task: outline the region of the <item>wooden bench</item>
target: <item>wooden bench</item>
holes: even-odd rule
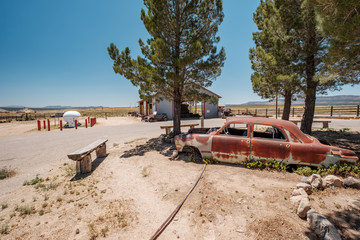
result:
[[[79,173],[88,173],[92,171],[92,163],[91,154],[95,149],[96,151],[96,156],[99,157],[105,157],[106,155],[106,143],[109,139],[100,139],[96,141],[72,153],[67,155],[69,159],[76,161],[76,172]]]
[[[323,120],[316,120],[312,122],[315,123],[321,123],[323,124],[323,128],[329,128],[329,123],[331,123],[331,121]],[[292,122],[296,124],[297,126],[297,123],[301,122],[301,120],[289,120]]]
[[[174,126],[160,126],[161,129],[165,129],[167,135],[168,134],[169,134],[171,130],[173,127]],[[198,124],[186,124],[184,125],[180,125],[180,127],[190,127],[191,129],[194,128],[194,127],[200,125]]]

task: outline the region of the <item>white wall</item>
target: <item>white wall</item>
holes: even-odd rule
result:
[[[156,103],[156,110],[158,114],[166,113],[169,120],[172,120],[172,102],[169,101],[165,99],[164,99],[161,101]],[[154,110],[154,106],[153,104],[153,108]]]

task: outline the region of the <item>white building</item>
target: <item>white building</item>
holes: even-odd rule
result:
[[[173,120],[174,109],[174,105],[172,101],[167,100],[159,95],[153,97],[151,101],[147,102],[143,100],[139,100],[139,113],[143,115],[149,115],[154,113],[161,114],[166,113],[169,120]],[[201,101],[201,111],[200,115],[204,116],[204,118],[218,118],[218,104],[214,104],[209,101]],[[207,95],[216,97],[218,99],[222,97],[218,95],[205,88],[201,87],[199,91]],[[193,102],[195,101],[190,100],[189,100],[183,102]],[[198,106],[199,102],[195,102],[195,106]]]

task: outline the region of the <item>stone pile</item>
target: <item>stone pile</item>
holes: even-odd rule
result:
[[[310,175],[312,176],[302,178],[300,183],[296,184],[296,189],[293,190],[290,200],[297,210],[297,214],[300,218],[307,219],[311,229],[315,232],[320,239],[335,240],[341,239],[341,237],[334,225],[330,222],[324,217],[312,209],[310,205],[309,195],[316,189],[321,189],[338,187],[355,188],[360,189],[360,179],[356,179],[352,177],[349,177],[343,180],[338,177],[333,175],[329,175],[323,178],[317,174]]]

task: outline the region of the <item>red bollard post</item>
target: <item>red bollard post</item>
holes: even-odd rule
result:
[[[48,131],[50,131],[50,120],[48,118],[47,122],[48,126]]]
[[[88,123],[86,118],[85,120],[85,125],[86,129],[88,127]]]
[[[91,118],[90,121],[90,125],[92,128],[93,124],[93,118]]]
[[[75,120],[75,129],[77,129],[77,120]]]
[[[62,120],[60,120],[60,131],[62,131]]]
[[[37,122],[38,130],[41,131],[41,125],[40,120],[37,120]]]
[[[96,118],[95,116],[95,120],[94,124],[96,124]]]
[[[44,129],[46,129],[46,121],[44,119],[43,122]]]

